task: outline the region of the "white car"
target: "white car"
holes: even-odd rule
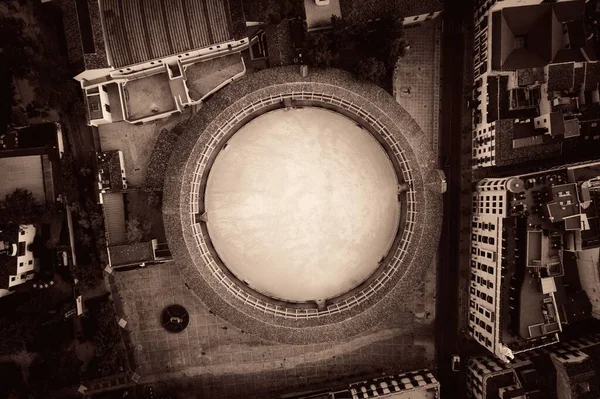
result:
[[[315,0],[315,4],[318,6],[326,6],[330,4],[330,0]]]
[[[460,356],[456,355],[453,355],[451,359],[452,369],[453,372],[457,372],[460,371],[460,363],[461,361]]]

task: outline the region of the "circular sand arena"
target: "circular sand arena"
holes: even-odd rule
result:
[[[405,303],[414,299],[414,290],[422,281],[437,247],[441,226],[443,180],[430,142],[416,123],[388,92],[336,69],[311,69],[305,77],[296,66],[270,69],[250,74],[215,93],[192,118],[166,135],[165,139],[179,138],[170,155],[169,166],[164,176],[163,217],[169,248],[189,290],[203,302],[210,312],[263,339],[294,344],[309,344],[343,339],[365,332],[403,309]],[[156,171],[163,167],[164,156],[156,156]]]
[[[241,280],[257,291],[274,298],[295,302],[323,300],[335,297],[356,287],[374,272],[393,244],[399,222],[398,182],[393,165],[382,147],[369,132],[360,127],[352,120],[336,112],[315,107],[271,111],[254,119],[236,132],[217,156],[209,174],[205,194],[205,209],[209,236],[216,251],[226,267]]]

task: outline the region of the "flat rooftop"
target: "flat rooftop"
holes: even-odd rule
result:
[[[128,120],[133,121],[145,118],[154,115],[176,110],[177,108],[171,89],[167,72],[162,72],[153,75],[133,80],[126,82],[123,86],[125,106],[128,114]]]
[[[155,260],[154,249],[154,245],[152,241],[145,242],[125,245],[112,246],[108,248],[108,251],[110,262],[113,268],[121,266],[137,265],[143,263]]]
[[[342,17],[340,6],[340,0],[330,0],[329,5],[323,6],[317,6],[314,0],[304,0],[304,6],[305,10],[307,27],[309,31],[320,28],[329,27],[331,23],[332,14],[338,17]]]
[[[32,155],[30,156],[24,156],[4,158],[0,158],[0,168],[3,172],[2,178],[0,178],[0,198],[2,198],[18,189],[25,189],[31,192],[36,200],[44,202],[46,199],[44,184],[44,175],[42,161],[42,156],[38,155]]]
[[[540,337],[550,333],[559,331],[558,324],[560,322],[554,309],[554,301],[552,297],[542,292],[541,283],[540,279],[534,277],[530,273],[526,272],[525,277],[521,286],[520,296],[519,319],[519,333],[521,337],[527,339]]]
[[[189,89],[190,98],[194,101],[200,100],[204,96],[224,82],[245,71],[245,67],[241,55],[237,53],[202,62],[198,62],[185,67],[186,83]]]
[[[100,0],[101,15],[104,23],[106,41],[111,65],[118,68],[200,48],[227,41],[233,38],[228,4],[227,0],[210,0],[206,1],[184,0]]]
[[[554,185],[550,187],[552,197],[552,201],[547,204],[548,212],[551,221],[555,222],[561,222],[564,218],[575,215],[580,213],[580,209],[579,200],[577,194],[577,186],[573,182],[568,184]]]

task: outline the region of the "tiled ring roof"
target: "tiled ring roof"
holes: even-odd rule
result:
[[[189,286],[215,312],[247,331],[257,333],[271,339],[294,343],[321,341],[357,334],[375,322],[375,317],[390,306],[398,306],[402,297],[421,281],[437,245],[441,207],[440,185],[430,144],[414,121],[387,93],[372,85],[359,82],[346,73],[336,70],[314,71],[305,79],[299,75],[296,68],[276,68],[252,75],[216,94],[188,124],[173,154],[165,183],[164,217],[170,246]],[[403,200],[401,225],[395,244],[383,264],[369,280],[349,293],[335,299],[324,309],[277,301],[261,295],[246,287],[221,265],[211,248],[206,228],[195,216],[202,211],[202,193],[211,164],[221,146],[238,128],[261,112],[276,108],[289,99],[301,104],[324,106],[352,116],[372,132],[388,152],[399,176],[409,187]]]

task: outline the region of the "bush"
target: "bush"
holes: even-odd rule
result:
[[[77,265],[74,269],[74,274],[77,279],[82,286],[86,289],[92,289],[98,286],[103,280],[103,276],[101,267],[97,260],[92,257],[96,261],[89,264],[81,265]]]
[[[334,66],[346,70],[380,85],[387,89],[397,61],[404,54],[407,44],[403,37],[403,28],[399,20],[386,16],[377,21],[350,25],[347,20],[332,16],[331,30],[310,34],[307,46],[307,53],[309,61],[315,66],[324,67]]]
[[[148,193],[147,198],[147,203],[150,208],[161,211],[162,207],[162,192],[157,191],[153,191]]]
[[[20,225],[31,224],[38,224],[47,223],[61,214],[61,210],[56,204],[48,202],[41,203],[36,200],[31,192],[25,189],[16,189],[15,191],[7,195],[4,199],[0,201],[0,226]]]
[[[381,85],[385,78],[387,73],[385,65],[383,62],[372,57],[365,60],[359,61],[358,66],[357,75],[361,78],[372,82],[376,84]]]
[[[73,202],[78,201],[79,197],[79,192],[77,178],[75,172],[75,162],[71,155],[66,155],[60,160],[61,166],[61,179],[59,183],[61,193],[66,196],[68,201]]]
[[[132,244],[148,241],[150,237],[152,226],[151,222],[145,219],[135,218],[127,221],[127,230],[126,234],[127,236],[127,241]]]
[[[95,315],[96,324],[93,338],[95,361],[98,373],[100,377],[108,376],[119,372],[123,370],[125,366],[125,358],[123,348],[121,344],[122,339],[111,302],[107,300],[103,302]]]

